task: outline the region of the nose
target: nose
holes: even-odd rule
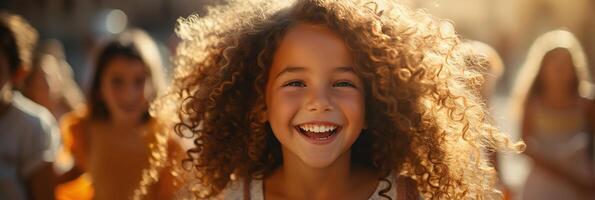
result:
[[[137,101],[143,94],[143,90],[141,87],[140,89],[137,87],[133,85],[128,85],[130,86],[126,87],[126,91],[124,94],[124,98],[126,102],[131,103]]]
[[[310,93],[309,97],[306,103],[306,107],[308,111],[317,112],[325,112],[332,111],[334,108],[331,99],[329,98],[329,94],[327,90],[323,88],[319,89],[313,89]]]

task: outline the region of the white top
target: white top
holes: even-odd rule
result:
[[[559,170],[563,171],[576,180],[590,184],[594,184],[595,180],[590,179],[590,174],[594,171],[590,164],[589,151],[591,151],[589,145],[589,134],[588,129],[590,121],[585,117],[587,111],[578,106],[571,109],[553,109],[545,106],[540,102],[531,105],[535,106],[533,131],[526,140],[528,150],[540,156]],[[527,200],[537,199],[542,200],[573,199],[595,199],[594,195],[581,192],[579,188],[565,180],[557,174],[552,172],[548,168],[541,165],[534,165],[531,170],[526,180],[523,190],[523,198]]]
[[[43,107],[34,103],[17,92],[14,92],[12,101],[7,110],[0,115],[0,199],[12,199],[14,200],[27,199],[27,195],[25,181],[27,179],[46,162],[53,162],[60,145],[60,135],[58,127],[53,115]]]
[[[228,200],[234,200],[243,199],[244,195],[244,181],[233,181],[222,193],[223,199]],[[263,180],[252,180],[250,184],[250,200],[264,200],[263,185]],[[397,188],[396,176],[391,173],[387,178],[391,183],[392,187],[390,189],[386,194],[388,196],[392,199],[396,199]],[[387,199],[379,195],[379,192],[385,188],[388,187],[388,183],[385,181],[380,181],[376,189],[372,195],[368,200],[382,200]]]

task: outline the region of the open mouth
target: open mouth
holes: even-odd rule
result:
[[[322,141],[326,140],[330,138],[338,133],[341,127],[342,126],[331,124],[317,124],[309,123],[307,124],[302,124],[295,127],[301,134],[313,140]]]

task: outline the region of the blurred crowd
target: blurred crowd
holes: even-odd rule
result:
[[[22,16],[2,10],[0,18],[0,199],[121,199],[136,192],[142,192],[155,199],[168,199],[173,197],[171,181],[175,177],[165,177],[145,191],[136,190],[138,183],[144,181],[143,170],[149,166],[151,145],[157,140],[151,133],[156,122],[149,113],[150,102],[161,94],[167,85],[169,68],[168,56],[174,53],[176,39],[172,38],[168,46],[160,45],[144,30],[125,27],[89,48],[85,62],[90,67],[77,74],[68,62],[68,54],[60,40],[43,36]],[[522,156],[492,155],[492,161],[500,172],[501,186],[506,199],[595,199],[595,105],[593,101],[595,88],[589,53],[577,35],[584,36],[584,32],[576,33],[570,29],[546,29],[537,37],[529,39],[532,43],[518,69],[513,70],[503,58],[518,50],[500,53],[501,46],[493,47],[481,41],[465,41],[469,51],[486,57],[487,63],[471,63],[484,73],[484,88],[480,89],[487,106],[493,110],[495,122],[505,130],[518,135],[528,146]],[[184,144],[177,141],[168,141],[173,152],[182,152]],[[510,87],[510,92],[501,92],[503,76]],[[522,167],[514,162],[527,162]],[[181,156],[174,153],[172,157]]]

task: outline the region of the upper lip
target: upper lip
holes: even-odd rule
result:
[[[295,126],[300,126],[308,124],[315,125],[321,125],[332,126],[339,127],[340,125],[336,123],[332,122],[324,121],[308,121],[310,122],[306,122],[298,124]]]

